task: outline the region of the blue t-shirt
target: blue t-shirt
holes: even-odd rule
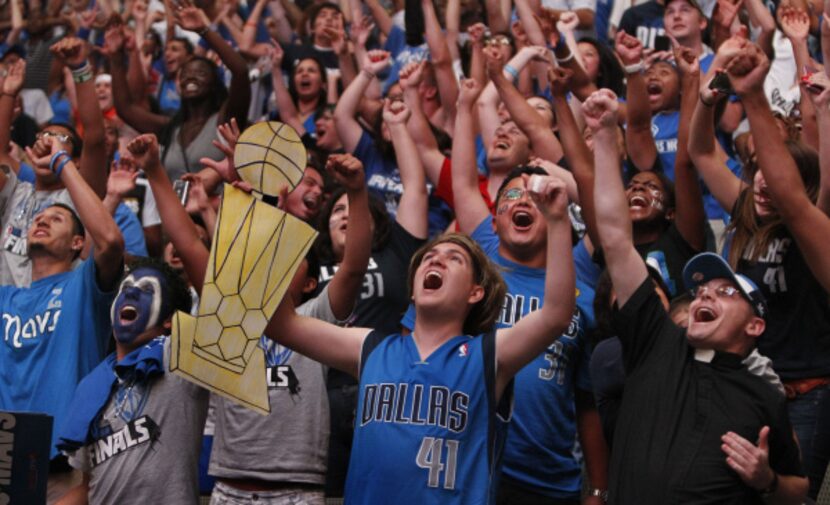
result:
[[[678,143],[678,135],[680,114],[678,110],[658,113],[652,116],[652,133],[654,137],[660,164],[665,175],[674,183],[675,179],[674,169]],[[727,216],[707,187],[701,182],[702,191],[705,211],[708,219],[722,219]],[[728,165],[734,171],[735,163],[733,159]]]
[[[111,333],[110,307],[115,294],[101,292],[96,281],[96,265],[90,258],[73,271],[53,275],[33,282],[29,288],[0,286],[0,308],[4,338],[0,351],[0,410],[42,412],[54,417],[54,427],[62,426],[75,388],[79,381],[97,365],[104,356]],[[52,435],[51,457],[56,456],[57,428]]]
[[[383,94],[387,92],[390,86],[399,80],[398,76],[401,69],[407,64],[411,62],[417,62],[429,59],[429,51],[426,43],[415,47],[406,44],[406,32],[397,25],[393,25],[384,45],[384,50],[391,52],[392,63],[386,79],[383,83]]]
[[[575,388],[592,392],[589,373],[590,354],[585,335],[586,328],[593,316],[592,302],[593,290],[577,280],[577,305],[569,329],[541,354],[519,371],[515,378],[515,407],[509,426],[502,471],[503,477],[530,488],[539,493],[559,499],[579,499],[581,486],[581,462],[573,455],[576,444],[576,412],[574,394]],[[499,328],[511,327],[523,317],[542,306],[544,297],[545,269],[522,266],[504,258],[498,253],[499,239],[491,227],[492,218],[487,216],[471,235],[494,263],[501,267],[507,290],[504,306],[497,322]]]
[[[160,110],[164,115],[171,116],[175,115],[179,110],[181,106],[181,98],[178,90],[176,86],[175,78],[169,78],[164,76],[159,84],[157,95],[158,102]]]
[[[412,336],[390,335],[377,342],[378,333],[371,333],[364,343],[354,437],[345,492],[347,504],[409,503],[428,504],[435,503],[464,505],[488,503],[497,457],[495,433],[498,427],[495,408],[490,399],[495,387],[495,346],[493,334],[475,337],[462,335],[451,338],[425,359],[421,358]]]
[[[376,147],[371,135],[364,130],[353,153],[363,164],[368,188],[385,203],[386,209],[393,220],[396,215],[397,209],[403,190],[398,167],[395,159],[386,158]],[[446,230],[452,218],[452,211],[444,201],[432,195],[432,186],[427,184],[430,195],[429,200],[428,215],[429,235],[433,236]]]
[[[74,123],[72,119],[72,108],[69,100],[58,91],[55,91],[49,95],[49,102],[53,112],[53,116],[50,122],[55,123],[67,124],[70,125]]]
[[[149,256],[146,246],[146,243],[142,226],[136,214],[132,211],[122,202],[117,206],[114,219],[122,234],[125,242],[125,252],[134,256]]]

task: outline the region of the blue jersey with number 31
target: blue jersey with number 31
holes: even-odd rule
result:
[[[401,504],[406,503],[485,504],[490,502],[492,478],[501,440],[494,399],[495,338],[493,332],[479,337],[456,336],[445,343],[422,361],[412,336],[394,335],[383,338],[372,332],[364,344],[354,439],[345,493],[346,504]],[[506,392],[500,404],[509,405]]]

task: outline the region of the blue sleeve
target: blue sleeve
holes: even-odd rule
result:
[[[406,48],[405,31],[398,26],[393,24],[383,49],[390,52],[393,60]]]
[[[33,168],[29,165],[21,161],[17,177],[19,181],[26,182],[30,183],[34,185],[36,177]]]
[[[415,315],[415,308],[413,303],[410,303],[408,307],[406,312],[400,321],[400,325],[410,331],[414,331]]]
[[[115,296],[115,291],[103,291],[98,283],[97,274],[97,265],[92,257],[82,262],[76,271],[81,278],[82,293],[88,294],[90,304],[88,308],[89,312],[83,310],[81,317],[85,314],[92,319],[92,327],[90,331],[83,334],[87,336],[98,336],[98,349],[102,357],[106,350],[111,335],[110,330],[102,331],[111,326],[110,309]]]
[[[498,253],[499,239],[494,230],[492,224],[492,216],[487,215],[473,232],[471,236],[479,245],[488,256],[495,257]]]
[[[143,230],[140,222],[135,214],[127,207],[122,203],[117,206],[114,218],[124,238],[125,244],[125,252],[134,256],[148,256]]]
[[[358,143],[354,150],[353,155],[363,163],[365,168],[365,173],[367,180],[376,169],[377,165],[376,161],[378,154],[371,136],[367,131],[363,130]]]

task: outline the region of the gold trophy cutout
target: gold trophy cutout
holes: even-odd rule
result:
[[[291,191],[301,181],[307,160],[306,151],[296,132],[290,126],[277,122],[263,122],[251,126],[241,134],[234,152],[234,164],[241,178],[252,186],[256,197],[227,184],[219,211],[197,316],[179,312],[174,315],[169,371],[262,414],[270,412],[266,380],[264,352],[259,346],[260,338],[268,322],[284,296],[290,282],[317,235],[316,231],[304,222],[261,200],[263,196],[276,197],[286,185]]]

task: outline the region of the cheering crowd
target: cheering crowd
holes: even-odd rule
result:
[[[47,497],[48,504],[434,504],[830,504],[830,253],[830,65],[830,1],[802,0],[207,0],[7,0],[0,2],[0,323],[0,411],[45,413],[53,418]],[[229,360],[263,351],[271,413],[263,415],[169,372],[171,321],[176,310],[197,315],[221,201],[230,192],[256,190],[235,171],[234,154],[242,130],[261,121],[279,121],[295,129],[309,153],[297,187],[263,200],[307,223],[319,233],[257,345],[235,350],[211,335],[196,335],[196,342]]]

